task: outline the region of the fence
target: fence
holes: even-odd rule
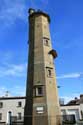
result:
[[[65,115],[61,116],[57,116],[58,119],[58,117],[61,118],[62,122],[61,125],[72,125],[70,124],[75,125],[83,125],[83,123],[80,122],[76,123],[75,116],[73,115]],[[42,116],[40,120],[39,116],[37,116],[34,118],[36,122],[35,124],[37,125],[56,125],[56,123],[52,124],[51,120],[52,121],[54,121],[55,117],[51,116],[48,117],[49,121],[49,123],[46,123],[45,121],[47,117],[48,116]],[[11,123],[7,124],[4,122],[0,122],[0,125],[24,125],[24,117],[17,118],[19,117],[16,116],[11,116],[10,118],[10,122]],[[32,117],[25,117],[29,119],[30,118]],[[55,121],[56,121],[56,120],[55,119]],[[36,123],[37,123],[38,124],[36,124]],[[43,124],[43,123],[44,123],[45,124]],[[29,123],[29,125],[30,125],[30,124]]]
[[[54,124],[52,125],[56,124],[55,120],[56,122],[55,117],[51,116],[48,117],[48,123],[46,119],[47,119],[47,116],[36,116],[35,115],[34,120],[35,125],[49,125],[47,124],[51,125]],[[60,118],[62,121],[61,125],[62,124],[63,125],[68,124],[69,125],[69,123],[72,124],[70,123],[75,124],[76,123],[75,116],[73,115],[65,115],[61,116],[57,116],[58,121]],[[19,120],[18,117],[14,116],[12,116],[11,119],[11,125],[23,125],[24,121],[24,117],[21,117]],[[30,119],[32,117],[26,117],[26,119]],[[57,125],[58,125],[58,124],[57,123]]]
[[[70,124],[68,123],[72,124],[75,124],[76,123],[75,116],[76,115],[63,115],[62,118],[62,123],[65,124]]]

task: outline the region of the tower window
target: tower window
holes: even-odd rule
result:
[[[51,77],[52,75],[50,68],[48,71],[48,76]]]
[[[35,88],[35,92],[36,96],[43,96],[43,86],[38,86]]]
[[[3,102],[0,102],[0,108],[4,107],[3,106]]]
[[[38,94],[41,95],[43,94],[42,89],[41,87],[38,87]]]
[[[0,120],[2,120],[2,113],[0,113]]]
[[[45,43],[45,45],[48,46],[49,44],[48,45],[48,40],[46,38]]]
[[[49,77],[52,77],[53,75],[53,68],[47,67],[46,66],[47,70],[46,68],[47,72],[47,76]]]
[[[49,46],[49,39],[45,37],[43,38],[43,42],[45,46]]]

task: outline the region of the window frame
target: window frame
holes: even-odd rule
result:
[[[0,122],[2,119],[2,113],[0,113]]]
[[[19,101],[18,103],[18,107],[22,107],[22,101]]]
[[[22,113],[20,112],[18,112],[17,119],[20,120],[22,119]]]
[[[52,76],[52,72],[51,69],[48,69],[48,76],[51,77]]]
[[[49,38],[45,37],[43,37],[43,43],[45,46],[49,46]]]
[[[3,102],[0,102],[0,108],[3,108]]]
[[[49,67],[46,67],[46,71],[47,77],[52,78],[53,76],[53,68]]]
[[[34,89],[35,98],[36,97],[43,97],[44,95],[44,89],[43,85],[36,85]]]

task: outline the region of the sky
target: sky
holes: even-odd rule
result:
[[[4,96],[6,91],[9,91],[10,95],[13,96],[23,96],[25,95],[26,85],[27,67],[28,53],[28,43],[27,45],[28,37],[28,10],[29,8],[40,9],[45,12],[49,14],[51,19],[50,28],[52,43],[53,48],[57,50],[58,55],[58,59],[54,60],[56,69],[57,83],[57,85],[61,87],[58,89],[59,95],[59,97],[64,98],[66,102],[75,97],[79,97],[80,94],[83,94],[83,41],[83,0],[30,0],[0,0],[0,96]]]

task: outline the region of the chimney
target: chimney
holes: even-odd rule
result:
[[[83,104],[83,94],[81,94],[80,97],[80,104]]]

